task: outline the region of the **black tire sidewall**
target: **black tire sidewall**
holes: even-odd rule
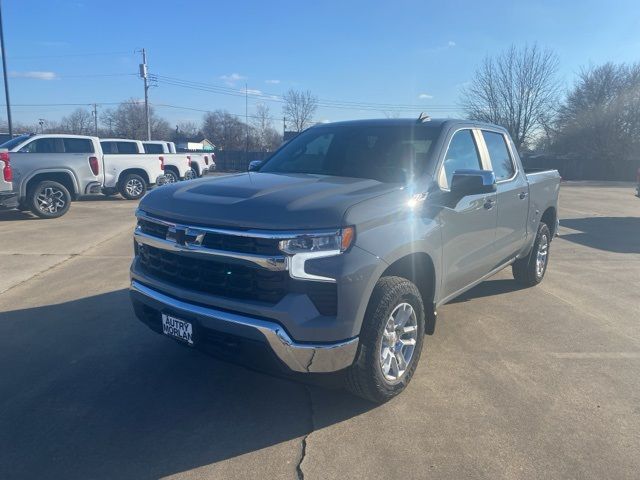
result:
[[[551,242],[551,236],[549,228],[545,223],[541,223],[538,228],[535,242],[531,254],[531,258],[529,263],[529,267],[532,271],[531,272],[532,277],[534,278],[536,283],[540,283],[544,277],[549,263]],[[543,272],[539,277],[537,273],[536,264],[537,255],[540,243],[545,234],[547,238],[547,255]]]
[[[174,182],[166,182],[169,183],[176,183],[179,181],[180,181],[179,175],[174,171],[170,169],[165,169],[164,175],[168,178],[168,177],[172,177],[174,180]]]
[[[66,214],[70,207],[71,201],[71,194],[65,186],[57,182],[48,180],[49,181],[43,181],[39,183],[34,187],[29,190],[28,197],[28,201],[27,199],[29,209],[32,213],[41,218],[48,219],[58,218]],[[48,187],[55,188],[63,193],[65,201],[65,205],[63,209],[59,210],[54,214],[41,211],[37,204],[37,195],[42,189]]]

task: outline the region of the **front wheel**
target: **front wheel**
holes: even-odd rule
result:
[[[34,188],[30,189],[27,201],[30,211],[41,218],[49,219],[53,218],[57,218],[65,214],[69,209],[71,201],[71,195],[65,186],[55,181],[43,181],[36,185]]]
[[[127,200],[136,200],[141,198],[147,192],[147,185],[144,179],[140,175],[134,174],[127,174],[121,181],[118,186],[120,194]]]
[[[423,302],[420,293],[415,285],[405,278],[391,276],[381,278],[375,286],[364,318],[356,360],[347,372],[347,388],[356,395],[377,403],[385,402],[402,392],[410,382],[418,363],[423,345],[425,323]]]
[[[551,238],[551,234],[548,226],[544,223],[540,223],[538,229],[532,250],[527,257],[515,261],[512,266],[512,272],[515,280],[524,285],[529,286],[534,286],[540,283],[543,279],[547,268],[549,257]]]

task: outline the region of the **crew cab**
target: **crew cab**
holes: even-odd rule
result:
[[[5,142],[0,148],[6,148],[10,157],[13,174],[13,187],[18,195],[19,208],[32,211],[36,215],[43,218],[53,218],[61,216],[68,211],[71,201],[82,195],[120,192],[126,199],[140,199],[149,187],[164,182],[163,161],[159,156],[133,155],[104,155],[98,137],[61,134],[39,134],[37,135],[23,135]]]
[[[494,125],[462,120],[432,120],[421,118],[350,121],[315,126],[298,135],[252,171],[159,189],[146,196],[139,205],[134,241],[135,254],[131,269],[131,297],[137,317],[153,330],[189,346],[205,350],[240,363],[257,351],[285,372],[322,373],[342,371],[349,390],[374,402],[384,402],[401,392],[410,381],[418,364],[425,334],[434,333],[436,309],[509,265],[517,282],[530,287],[542,281],[548,266],[550,246],[558,227],[557,208],[560,178],[556,170],[526,173],[507,130]]]
[[[9,154],[6,149],[0,149],[0,210],[7,209],[11,209],[17,207],[17,193],[13,191],[12,177],[13,177]]]
[[[183,180],[188,180],[194,178],[194,173],[190,166],[190,161],[186,155],[180,154],[168,154],[155,148],[147,148],[146,142],[130,139],[100,139],[103,151],[115,154],[131,154],[161,158],[164,164],[164,171],[165,183],[172,183]]]

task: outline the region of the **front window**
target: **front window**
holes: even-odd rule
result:
[[[421,175],[430,161],[431,148],[440,133],[440,128],[421,124],[408,125],[330,125],[311,128],[297,136],[271,157],[258,171],[269,173],[300,173],[374,179],[383,182],[403,182],[411,175]]]

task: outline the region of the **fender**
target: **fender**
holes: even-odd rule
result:
[[[73,186],[73,192],[69,192],[72,194],[78,194],[80,191],[79,185],[79,181],[75,174],[73,170],[65,168],[42,168],[44,169],[39,169],[32,172],[27,176],[20,179],[16,179],[20,182],[19,189],[19,196],[21,199],[26,197],[26,187],[30,180],[36,176],[41,174],[56,173],[60,173],[68,175],[71,179]],[[14,181],[16,180],[14,177]]]

